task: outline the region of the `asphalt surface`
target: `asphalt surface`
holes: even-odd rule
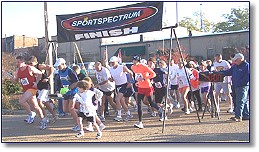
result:
[[[60,117],[55,123],[49,123],[47,129],[43,130],[39,130],[40,124],[39,125],[40,120],[37,115],[33,124],[25,124],[24,119],[28,117],[24,110],[14,111],[13,114],[2,115],[2,143],[19,143],[23,142],[28,143],[34,142],[39,143],[57,143],[66,142],[77,143],[81,142],[90,143],[165,143],[233,143],[250,144],[250,125],[249,121],[235,122],[228,119],[234,115],[225,112],[227,111],[227,105],[225,101],[222,101],[220,106],[221,108],[220,119],[217,117],[212,117],[207,111],[202,119],[202,112],[199,112],[200,122],[195,111],[189,115],[185,115],[181,109],[174,109],[173,113],[168,115],[168,120],[165,121],[165,127],[163,130],[163,122],[159,122],[159,117],[150,117],[150,113],[146,109],[146,107],[143,108],[143,119],[144,129],[140,129],[132,127],[138,120],[137,112],[131,108],[132,114],[135,116],[127,122],[117,122],[113,120],[115,114],[111,111],[111,116],[107,117],[105,123],[106,127],[103,131],[103,135],[101,139],[95,139],[96,132],[85,132],[85,136],[77,139],[75,136],[77,132],[70,130],[73,126],[72,119],[70,115],[64,117]]]

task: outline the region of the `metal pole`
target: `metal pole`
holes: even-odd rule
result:
[[[165,126],[165,119],[166,115],[167,103],[169,100],[169,79],[170,67],[169,69],[171,60],[172,56],[171,58],[172,50],[172,34],[173,28],[171,28],[170,37],[170,44],[169,57],[168,62],[167,81],[166,97],[165,102],[165,109],[163,111],[164,115],[163,116],[163,124],[162,133],[164,132]]]

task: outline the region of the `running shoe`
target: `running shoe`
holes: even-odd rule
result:
[[[34,119],[36,115],[36,113],[32,111],[28,116],[27,120],[26,118],[27,122],[28,123],[30,124],[34,122]]]
[[[41,126],[40,124],[40,130],[43,130],[47,128],[47,121],[45,119],[40,122]]]
[[[152,110],[151,117],[156,117],[156,113],[157,112],[153,111]]]
[[[99,119],[102,121],[100,122],[105,122],[105,117],[101,116],[99,116]]]
[[[143,122],[139,122],[135,124],[134,127],[141,129],[145,128],[144,127],[142,123]]]
[[[76,125],[71,129],[74,131],[79,131],[80,129],[78,125]]]
[[[124,119],[124,121],[128,121],[129,119],[133,118],[133,115],[127,115]]]
[[[158,120],[161,121],[168,120],[167,116],[165,116],[165,120],[163,117]]]
[[[84,136],[84,132],[79,132],[79,133],[74,136],[78,138],[79,138]]]
[[[122,121],[122,117],[120,116],[118,116],[114,118],[114,120],[120,122],[118,121]]]

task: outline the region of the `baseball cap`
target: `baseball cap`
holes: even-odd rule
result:
[[[138,56],[134,56],[133,55],[132,60],[135,60],[140,61],[141,59],[142,58]]]
[[[54,66],[58,66],[62,64],[65,64],[67,62],[62,58],[58,58],[55,63]]]
[[[118,57],[114,56],[112,56],[109,61],[110,62],[118,62],[119,61]]]
[[[234,54],[236,55],[230,60],[235,61],[236,59],[240,59],[239,58],[243,60],[244,59],[244,55],[240,53],[236,53],[238,54]]]

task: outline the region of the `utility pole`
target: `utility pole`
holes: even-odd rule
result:
[[[202,10],[202,4],[200,4],[200,20],[201,26],[200,28],[201,32],[203,28],[203,24],[202,17],[203,19]]]
[[[48,64],[51,66],[53,66],[52,50],[52,44],[51,46],[49,42],[48,29],[48,17],[47,6],[47,2],[44,2],[44,15],[45,31],[45,43],[46,55],[47,53],[48,60],[46,59],[48,62],[45,63]],[[53,94],[54,92],[54,87],[53,74],[52,74],[49,79],[50,87],[50,93]]]

